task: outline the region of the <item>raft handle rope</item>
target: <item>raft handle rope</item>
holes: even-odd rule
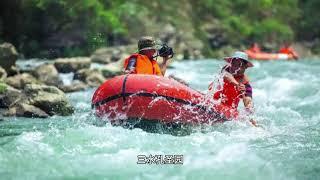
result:
[[[122,87],[121,95],[125,104],[126,101],[126,83],[128,78],[130,74],[127,74],[124,78],[122,86]]]

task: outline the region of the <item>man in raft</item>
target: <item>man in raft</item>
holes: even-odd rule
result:
[[[251,115],[253,113],[252,92],[252,88],[249,81],[248,76],[244,74],[246,69],[254,65],[248,60],[248,56],[245,52],[237,51],[230,57],[223,58],[229,63],[223,67],[221,72],[222,74],[223,82],[214,94],[213,96],[214,100],[219,101],[223,107],[233,110],[237,112],[237,108],[240,100],[242,99],[247,112]],[[256,122],[252,119],[249,121],[255,126],[257,126]],[[208,89],[211,90],[212,88],[212,83]]]
[[[125,61],[124,64],[124,73],[127,74],[146,74],[162,76],[165,74],[167,67],[168,60],[170,59],[170,56],[164,56],[162,62],[159,66],[157,62],[154,58],[155,53],[156,54],[157,50],[155,47],[156,44],[154,39],[153,38],[148,36],[144,36],[139,39],[138,44],[138,53],[133,54],[128,57]]]
[[[287,54],[292,56],[293,58],[293,59],[297,60],[299,57],[298,53],[291,47],[290,43],[287,42],[285,43],[284,44],[279,50],[279,53],[283,54]]]

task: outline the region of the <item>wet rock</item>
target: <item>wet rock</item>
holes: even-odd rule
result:
[[[130,54],[135,52],[137,47],[135,46],[137,45],[130,45],[126,46],[122,46],[103,48],[97,49],[91,56],[91,61],[96,63],[107,64],[120,60],[123,58],[123,54]]]
[[[0,83],[0,108],[6,108],[11,106],[22,99],[23,97],[23,95],[21,91],[7,85],[3,83]]]
[[[18,104],[13,107],[9,108],[9,110],[3,114],[5,115],[3,116],[16,116],[20,117],[37,118],[46,118],[50,116],[39,108],[35,107],[35,106],[23,103],[20,104]]]
[[[123,73],[123,68],[124,60],[128,57],[130,56],[126,54],[123,54],[121,59],[119,61],[108,64],[101,68],[100,70],[102,74],[105,78],[111,78],[115,76],[120,75]]]
[[[66,93],[80,91],[84,90],[89,87],[84,83],[80,81],[75,81],[70,85],[64,85],[59,87],[59,89],[60,89],[64,92]]]
[[[100,74],[93,74],[87,77],[86,80],[87,84],[92,87],[97,87],[101,85],[106,80],[103,75],[99,73]]]
[[[101,85],[106,79],[105,78],[102,74],[100,70],[96,69],[82,69],[75,73],[74,78],[75,80],[79,80],[86,83],[88,85],[92,87],[97,87]]]
[[[12,44],[8,43],[2,43],[4,44],[0,44],[0,66],[5,69],[8,74],[11,74],[12,69],[15,65],[16,61],[18,57],[18,54],[15,48]]]
[[[79,80],[83,82],[86,82],[86,79],[89,75],[97,73],[100,73],[99,70],[95,69],[84,69],[77,71],[74,75],[74,80]]]
[[[44,64],[35,68],[35,69],[32,73],[38,80],[48,85],[58,86],[62,84],[63,84],[62,80],[60,79],[59,74],[57,70],[53,64]]]
[[[104,64],[108,64],[112,62],[114,62],[120,59],[121,55],[121,51],[119,49],[115,48],[102,48],[97,50],[96,50],[91,57],[92,62]]]
[[[0,69],[0,81],[3,81],[7,76],[7,72],[5,70],[5,68],[4,70],[1,66]]]
[[[14,107],[12,108],[7,109],[9,110],[5,109],[0,109],[2,115],[5,116],[9,117],[12,116],[16,116],[16,108]]]
[[[111,78],[118,75],[122,74],[122,73],[121,69],[116,66],[109,66],[101,69],[100,70],[102,74],[105,78]]]
[[[75,57],[73,58],[60,58],[56,60],[54,64],[58,71],[62,73],[66,73],[75,72],[81,69],[90,68],[91,62],[90,58],[84,57]]]
[[[37,79],[30,74],[26,73],[22,73],[24,74],[18,74],[14,76],[8,77],[5,81],[7,84],[13,87],[18,89],[22,89],[24,88],[26,84],[39,83],[40,83]]]
[[[50,115],[57,115],[66,116],[71,115],[74,111],[73,107],[72,107],[64,93],[56,87],[52,86],[41,85],[33,84],[29,84],[25,86],[24,92],[28,98],[28,104],[33,105],[39,108],[45,112]]]
[[[102,75],[106,78],[111,78],[115,76],[120,75],[122,72],[115,69],[105,68],[101,69],[101,71]]]

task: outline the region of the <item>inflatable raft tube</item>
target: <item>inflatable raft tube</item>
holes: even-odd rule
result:
[[[131,74],[127,75],[117,76],[104,82],[95,92],[92,99],[92,107],[98,117],[108,120],[115,124],[124,122],[127,120],[142,120],[145,122],[156,122],[166,124],[178,123],[187,124],[210,124],[218,122],[223,122],[228,120],[234,116],[233,112],[221,107],[213,107],[204,103],[204,95],[201,93],[170,78],[151,75],[143,75]]]
[[[294,58],[291,54],[275,53],[262,53],[264,52],[257,53],[250,51],[244,51],[249,55],[247,56],[251,59],[258,60],[264,60],[262,61],[269,60],[287,60],[294,59]]]

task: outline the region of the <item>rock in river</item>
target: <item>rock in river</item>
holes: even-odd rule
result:
[[[33,105],[39,108],[45,112],[50,115],[57,115],[66,116],[71,115],[74,111],[74,109],[63,92],[56,87],[52,86],[41,85],[33,84],[29,84],[25,86],[24,92],[28,98],[28,104]]]
[[[75,72],[81,69],[90,68],[91,62],[90,58],[86,57],[75,57],[73,58],[60,58],[56,60],[54,64],[58,71],[62,73],[66,73]]]

